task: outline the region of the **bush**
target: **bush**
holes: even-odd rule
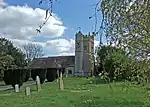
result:
[[[24,69],[8,69],[4,71],[4,78],[3,79],[7,86],[8,85],[12,85],[14,88],[16,84],[18,84],[20,88],[20,85],[21,87],[25,79],[26,74],[26,70]]]
[[[46,70],[44,69],[32,69],[31,72],[31,76],[34,81],[36,80],[36,76],[39,76],[41,84],[43,84],[46,78]]]
[[[111,81],[115,79],[122,79],[122,72],[118,72],[118,70],[120,71],[119,67],[121,67],[121,65],[125,63],[129,60],[128,56],[126,56],[126,53],[121,49],[115,47],[109,46],[103,46],[99,48],[97,55],[98,55],[97,59],[98,63],[98,69],[97,73],[101,73],[101,76],[105,74],[106,77],[106,74],[110,81]]]
[[[134,82],[137,84],[145,84],[143,83],[148,82],[149,73],[150,69],[150,64],[149,62],[145,60],[145,61],[142,60],[140,61],[136,59],[131,58],[124,53],[121,49],[113,49],[113,51],[107,51],[107,52],[103,58],[103,60],[100,56],[101,60],[99,64],[99,70],[102,70],[98,73],[100,73],[101,78],[108,77],[110,81],[117,80],[126,80]]]

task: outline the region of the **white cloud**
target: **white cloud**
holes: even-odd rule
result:
[[[65,39],[57,39],[55,40],[51,40],[46,42],[45,45],[46,47],[50,47],[52,50],[56,50],[54,51],[60,55],[67,55],[74,54],[75,48],[75,41],[72,39],[67,40]]]
[[[74,55],[75,45],[75,41],[72,39],[67,40],[65,39],[61,39],[49,40],[45,42],[35,42],[27,40],[21,40],[15,39],[11,39],[11,40],[16,47],[21,48],[22,48],[24,44],[31,43],[33,43],[41,45],[45,51],[45,53],[49,53],[49,55],[50,55],[52,51],[56,53],[56,55]]]
[[[34,37],[41,36],[57,37],[63,35],[66,28],[60,18],[53,13],[53,16],[51,17],[43,28],[41,34],[39,34],[36,32],[36,28],[44,21],[45,15],[45,10],[43,10],[39,8],[34,9],[30,7],[26,6],[8,6],[5,8],[3,7],[7,5],[6,4],[4,1],[5,0],[0,0],[0,37],[4,37],[11,40],[16,47],[21,48],[22,48],[23,45],[29,43],[35,43],[41,45],[45,51],[46,55],[51,55],[51,52],[54,52],[56,56],[57,55],[74,55],[75,53],[75,41],[72,39],[58,39],[52,40],[48,39],[47,41],[43,42],[34,42],[33,39]],[[95,46],[99,45],[98,44],[98,41],[95,41]]]
[[[6,7],[6,4],[4,0],[0,0],[0,8],[4,7],[5,5]]]
[[[37,36],[47,36],[51,37],[62,36],[66,28],[63,24],[63,23],[60,18],[53,13],[53,15],[47,22],[43,28],[41,34],[39,34],[36,32],[36,28],[43,23],[45,16],[45,10],[39,9],[41,8],[36,8],[34,9],[30,7],[26,6],[8,6],[5,8],[0,8],[0,33],[2,33],[9,38],[14,39],[30,39]],[[4,1],[0,1],[0,4],[4,3],[2,2]]]
[[[50,55],[52,51],[56,53],[56,55],[74,55],[75,53],[75,40],[71,39],[67,40],[68,39],[59,39],[51,40],[44,42],[34,42],[26,40],[11,39],[11,40],[14,44],[16,46],[20,48],[22,48],[23,45],[29,43],[33,43],[41,45],[46,52],[46,53],[50,53],[48,54]],[[95,46],[99,45],[98,44],[98,41],[95,40],[94,43],[95,41]]]

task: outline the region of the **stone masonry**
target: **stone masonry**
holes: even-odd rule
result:
[[[83,35],[80,30],[77,34],[76,32],[75,39],[75,66],[74,75],[77,76],[89,76],[93,75],[94,71],[94,38],[95,34],[93,32],[91,36],[90,32],[88,35]]]

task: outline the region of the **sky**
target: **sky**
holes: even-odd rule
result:
[[[76,32],[78,32],[80,26],[82,34],[88,34],[88,32],[92,32],[94,31],[95,21],[94,19],[90,19],[88,18],[94,14],[94,4],[95,4],[97,0],[85,0],[57,0],[53,5],[53,14],[45,25],[42,29],[40,34],[36,32],[36,27],[37,29],[39,25],[41,25],[44,20],[45,16],[45,11],[47,8],[47,4],[45,3],[41,5],[38,4],[39,0],[0,0],[0,36],[9,39],[13,42],[16,47],[22,48],[23,45],[27,43],[35,43],[40,45],[43,47],[45,56],[67,55],[74,55],[75,47],[75,40],[74,42]],[[96,47],[99,43],[99,38],[97,35],[95,38],[95,45]],[[101,19],[101,15],[99,14],[98,16],[100,21]]]

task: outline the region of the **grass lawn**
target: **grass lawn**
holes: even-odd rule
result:
[[[64,87],[65,87],[64,91],[60,91],[58,82],[48,83],[43,84],[42,86],[42,90],[39,92],[36,91],[36,89],[35,85],[31,87],[31,92],[32,90],[31,96],[27,97],[28,96],[24,96],[24,89],[22,89],[20,93],[15,93],[11,91],[0,92],[0,107],[150,107],[150,101],[148,97],[147,98],[148,94],[146,94],[142,88],[140,88],[133,86],[128,87],[128,91],[124,91],[123,88],[123,84],[119,83],[113,84],[112,83],[113,91],[110,89],[108,84],[98,84],[98,85],[90,83],[90,81],[85,78],[77,78],[73,77],[75,78],[65,78],[64,81]]]

